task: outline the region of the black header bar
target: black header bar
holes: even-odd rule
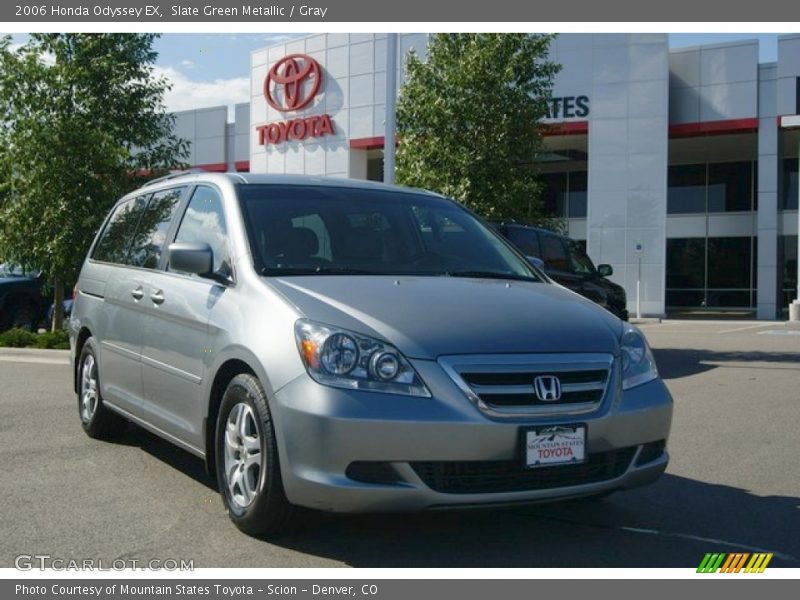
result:
[[[71,0],[11,0],[0,5],[1,21],[22,23],[69,22],[231,22],[261,24],[275,22],[319,23],[332,22],[611,22],[741,22],[744,30],[752,28],[752,22],[790,22],[800,20],[800,7],[784,0],[759,0],[758,4],[721,0],[671,0],[667,2],[643,2],[639,0],[571,0],[567,2],[504,0],[483,1],[479,0],[405,0],[401,2],[372,0],[311,0],[307,3],[278,1],[226,0],[186,0],[167,4],[154,0],[91,1]]]

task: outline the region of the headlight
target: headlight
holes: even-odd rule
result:
[[[636,327],[627,324],[620,342],[622,354],[623,386],[623,391],[632,388],[650,381],[658,377],[656,365],[653,355],[643,335]]]
[[[310,376],[319,383],[336,387],[426,397],[431,397],[430,393],[414,369],[398,350],[389,344],[357,333],[303,319],[295,323],[295,334],[301,358]]]

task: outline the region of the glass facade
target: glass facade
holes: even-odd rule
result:
[[[586,171],[572,171],[570,172],[548,173],[539,175],[543,188],[542,193],[542,201],[545,214],[552,217],[587,218],[587,189],[588,177]]]
[[[667,240],[667,274],[666,307],[671,308],[751,308],[756,306],[756,237],[711,237],[707,238],[676,238]]]
[[[753,236],[730,237],[690,237],[666,239],[666,308],[671,309],[754,309],[757,305],[757,238]],[[758,199],[757,160],[673,165],[668,167],[667,213],[671,215],[700,215],[757,212]],[[587,213],[587,171],[541,174],[545,214],[563,218],[585,218]],[[796,296],[796,275],[797,247],[796,236],[782,236],[779,241],[780,289],[779,303],[785,306]],[[781,161],[781,184],[780,209],[797,209],[798,183],[798,162],[795,157]]]
[[[669,167],[668,176],[667,214],[687,214],[737,212],[756,210],[757,205],[756,164],[753,160],[735,162],[674,165]]]
[[[585,170],[568,173],[568,216],[571,218],[587,218],[587,202],[588,174]]]
[[[779,308],[787,308],[790,303],[796,299],[797,295],[797,260],[798,240],[796,235],[786,235],[778,237],[778,278],[780,291],[778,300]]]
[[[706,165],[680,165],[669,167],[668,173],[667,214],[684,213],[706,213]]]
[[[781,176],[780,177],[781,187],[780,210],[797,210],[798,204],[798,158],[785,158],[782,162]]]

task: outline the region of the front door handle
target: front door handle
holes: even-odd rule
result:
[[[134,299],[138,301],[142,299],[144,295],[144,294],[142,286],[137,286],[136,288],[131,291],[131,294]]]
[[[157,290],[151,294],[150,298],[154,304],[161,305],[164,301],[163,290]]]

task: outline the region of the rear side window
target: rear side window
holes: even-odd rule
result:
[[[532,257],[540,257],[541,252],[539,246],[539,237],[536,231],[532,229],[528,229],[520,227],[509,227],[508,232],[508,237],[510,241],[522,251],[524,255]]]
[[[221,199],[218,192],[212,188],[200,185],[194,192],[183,217],[175,238],[175,242],[208,243],[212,249],[214,262],[213,267],[214,272],[227,273],[230,269],[226,226]]]
[[[547,269],[568,272],[569,270],[568,258],[564,246],[558,237],[551,235],[542,235],[541,239],[543,255],[543,260]]]
[[[158,267],[172,218],[185,188],[178,188],[157,192],[151,197],[146,209],[142,215],[130,249],[128,263],[134,266],[153,269]]]
[[[146,205],[147,196],[141,196],[122,203],[115,208],[92,254],[93,260],[121,264],[127,264],[129,251],[139,220]]]

